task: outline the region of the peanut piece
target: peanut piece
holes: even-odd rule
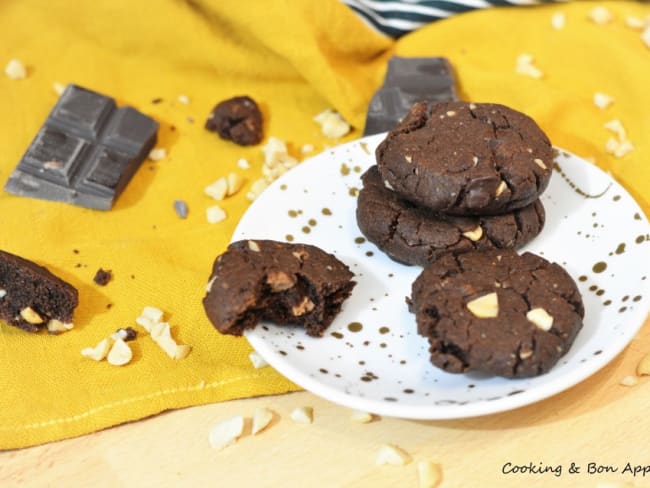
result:
[[[113,344],[113,345],[108,353],[107,360],[109,364],[116,366],[122,366],[129,363],[132,358],[132,352],[130,348],[127,343],[120,339],[117,339]]]
[[[20,311],[20,316],[27,322],[34,325],[41,324],[44,322],[43,318],[35,311],[30,307],[26,307]]]
[[[212,448],[220,450],[235,443],[238,438],[242,435],[244,427],[244,418],[241,416],[236,416],[225,420],[215,425],[209,433],[209,442]]]
[[[228,181],[225,177],[221,177],[209,185],[204,188],[204,193],[209,196],[219,201],[224,200],[228,193]]]
[[[593,102],[595,106],[601,109],[605,109],[614,102],[614,99],[610,96],[604,93],[596,92],[593,97]]]
[[[227,196],[231,196],[235,194],[240,190],[246,180],[238,174],[233,172],[232,172],[227,175],[226,181],[227,179]]]
[[[153,161],[160,161],[166,158],[167,154],[165,149],[163,148],[156,148],[151,150],[148,157]]]
[[[247,243],[248,247],[251,251],[258,252],[260,252],[260,248],[256,241],[250,240]]]
[[[47,324],[48,333],[53,334],[59,334],[70,330],[75,326],[71,323],[66,323],[61,321],[57,319],[50,319]]]
[[[638,383],[638,379],[635,376],[629,375],[621,379],[620,383],[621,385],[630,387],[634,386]]]
[[[24,65],[20,60],[16,59],[11,59],[8,63],[5,68],[5,72],[6,76],[13,80],[25,79],[27,75],[26,69]]]
[[[279,292],[284,291],[291,288],[295,285],[296,281],[295,277],[292,277],[281,271],[278,272],[273,271],[268,273],[266,281],[270,286],[273,292]]]
[[[419,488],[436,488],[442,480],[442,469],[440,465],[426,460],[418,461],[417,467],[418,471]]]
[[[311,311],[315,308],[315,305],[306,295],[298,305],[292,307],[292,312],[294,316],[301,316]]]
[[[402,466],[408,464],[411,460],[411,456],[399,447],[388,444],[383,444],[380,448],[375,460],[375,465],[386,465],[386,464]]]
[[[226,219],[227,215],[225,211],[220,207],[217,204],[206,209],[206,218],[209,224],[213,224],[221,222]]]
[[[313,407],[297,407],[291,412],[290,417],[291,419],[298,423],[305,424],[311,424],[313,421]]]
[[[368,423],[372,421],[374,416],[370,413],[362,411],[356,410],[354,411],[353,411],[350,417],[351,420],[358,423]]]
[[[538,328],[542,330],[547,331],[551,329],[554,321],[553,317],[550,315],[542,308],[537,307],[532,309],[527,312],[526,317],[529,321],[533,323]]]
[[[95,361],[100,361],[106,358],[110,348],[110,341],[107,339],[102,339],[94,348],[88,347],[81,350],[81,355],[89,358]]]
[[[535,158],[534,161],[534,163],[538,165],[539,167],[543,169],[547,169],[547,167],[543,160],[539,159],[540,158]]]
[[[506,182],[502,180],[499,184],[496,190],[495,196],[499,196],[508,188]]]
[[[636,373],[639,377],[640,376],[650,375],[650,354],[646,354],[640,361],[637,365],[636,369]]]
[[[462,235],[474,242],[479,241],[483,235],[483,231],[481,227],[482,226],[478,226],[474,229],[469,231],[463,232],[463,234]]]
[[[269,366],[267,361],[260,355],[256,351],[252,351],[248,356],[254,368],[258,369]]]
[[[252,435],[255,435],[263,430],[268,426],[271,421],[273,417],[273,412],[268,409],[264,408],[258,408],[254,413],[252,423]]]
[[[492,292],[472,300],[465,305],[471,313],[478,318],[494,318],[498,316],[499,307],[498,306],[498,297],[496,292]]]

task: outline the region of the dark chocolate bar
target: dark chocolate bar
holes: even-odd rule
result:
[[[386,75],[382,86],[374,95],[370,102],[364,131],[364,135],[370,135],[390,130],[394,128],[415,102],[428,101],[432,102],[458,100],[452,67],[446,58],[438,57],[420,57],[414,58],[392,57],[389,61]]]
[[[68,85],[7,182],[4,188],[7,192],[22,196],[63,202],[94,209],[109,210],[142,162],[156,143],[158,124],[155,120],[128,106],[117,107],[115,101],[111,98],[75,85]]]

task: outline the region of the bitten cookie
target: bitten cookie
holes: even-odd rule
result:
[[[530,253],[518,254],[511,250],[494,250],[444,256],[423,271],[413,284],[409,308],[416,316],[418,332],[429,340],[431,361],[435,366],[452,373],[479,371],[499,376],[516,378],[536,376],[548,372],[569,349],[582,326],[584,311],[582,300],[574,281],[562,267]]]
[[[545,219],[544,207],[539,199],[526,207],[501,215],[477,217],[465,217],[440,214],[415,206],[384,186],[376,166],[372,166],[362,177],[363,187],[358,195],[356,215],[358,225],[362,233],[381,250],[394,260],[405,264],[425,266],[446,253],[458,254],[474,250],[480,250],[508,248],[518,248],[526,244],[541,232]]]
[[[429,106],[424,102],[414,104],[405,118],[376,149],[376,156],[379,170],[385,185],[407,200],[435,211],[459,215],[486,215],[502,213],[529,205],[536,200],[547,187],[552,173],[553,149],[546,135],[530,117],[502,105],[459,102],[444,102]]]
[[[262,128],[262,115],[256,102],[251,98],[247,96],[238,96],[221,102],[216,105],[206,121],[205,126],[206,130],[217,132],[221,138],[232,141],[239,145],[245,146],[258,144],[262,139],[263,135]]]
[[[216,329],[225,334],[241,335],[245,329],[252,328],[264,319],[279,324],[292,324],[304,326],[309,335],[320,337],[339,312],[344,301],[350,294],[355,284],[352,271],[334,256],[314,246],[303,244],[295,244],[265,240],[245,240],[231,243],[226,252],[215,260],[203,304],[207,315]]]
[[[42,328],[46,327],[50,333],[56,334],[71,329],[74,310],[78,303],[78,292],[73,286],[54,275],[47,269],[21,257],[0,250],[0,318],[10,324],[29,332],[37,332]]]

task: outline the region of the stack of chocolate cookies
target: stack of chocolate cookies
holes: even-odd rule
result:
[[[365,236],[394,260],[406,264],[425,266],[448,252],[456,254],[476,250],[519,248],[537,236],[543,228],[545,217],[544,209],[539,197],[548,185],[552,170],[553,150],[548,138],[530,117],[502,105],[447,102],[430,106],[423,102],[414,105],[404,119],[379,146],[376,151],[377,165],[370,168],[362,177],[364,186],[359,195],[357,210],[358,225]]]
[[[415,314],[419,333],[429,340],[432,363],[448,372],[480,371],[506,377],[529,377],[547,372],[569,348],[581,327],[584,311],[580,295],[574,281],[562,267],[530,253],[518,254],[514,251],[538,236],[544,226],[545,212],[539,197],[547,187],[552,173],[553,149],[547,136],[529,116],[502,105],[453,101],[431,105],[424,102],[415,104],[400,124],[388,134],[376,150],[377,165],[370,168],[362,177],[363,187],[359,194],[356,214],[359,228],[366,237],[395,261],[425,268],[413,285],[411,297],[407,299],[410,311]]]

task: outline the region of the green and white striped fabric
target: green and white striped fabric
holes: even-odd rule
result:
[[[373,28],[391,37],[397,38],[426,24],[449,17],[456,14],[478,9],[499,6],[523,6],[544,3],[552,3],[561,2],[567,0],[341,0],[353,10],[368,24]]]

